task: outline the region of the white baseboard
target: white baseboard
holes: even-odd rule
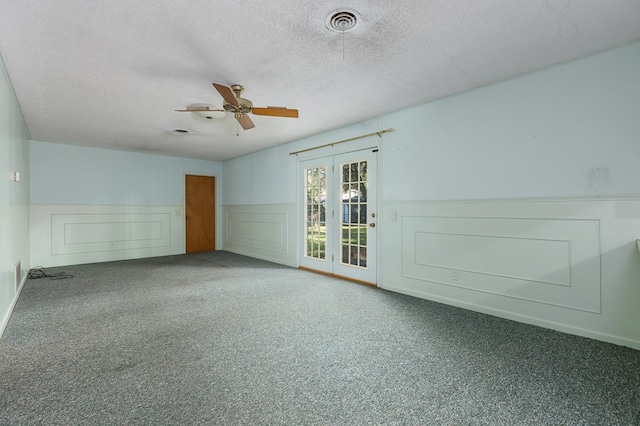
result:
[[[280,258],[267,256],[259,253],[255,253],[238,249],[232,248],[224,248],[224,252],[225,251],[236,254],[267,261],[278,264],[295,268],[297,265],[293,262],[284,261]]]
[[[593,339],[631,348],[633,349],[640,350],[640,342],[609,334],[596,332],[577,327],[533,317],[518,314],[511,312],[475,304],[422,292],[410,290],[401,287],[389,286],[385,286],[383,289],[436,302],[506,319],[537,326],[570,334]]]
[[[22,277],[21,282],[14,298],[11,303],[7,312],[2,320],[0,324],[0,338],[2,338],[14,309],[26,281],[28,277],[28,273]]]
[[[633,348],[640,349],[640,312],[634,302],[640,295],[640,266],[637,240],[640,233],[640,196],[583,199],[570,198],[564,199],[490,200],[402,202],[385,203],[382,210],[380,229],[383,235],[382,260],[382,288],[496,316]]]

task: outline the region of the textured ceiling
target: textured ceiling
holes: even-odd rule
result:
[[[328,0],[323,2],[292,0],[253,1],[221,0],[120,0],[98,1],[76,0],[0,0],[0,49],[32,139],[215,160],[227,159],[536,70],[640,39],[640,0]],[[252,100],[256,106],[285,106],[301,110],[299,119],[250,116],[257,126],[236,136],[237,126],[231,114],[211,121],[194,114],[173,111],[200,103],[220,108],[223,100],[210,83],[245,85],[244,97]],[[324,24],[329,13],[346,8],[356,10],[362,18],[356,30],[343,34],[329,31]],[[171,131],[178,128],[190,130],[185,136]]]

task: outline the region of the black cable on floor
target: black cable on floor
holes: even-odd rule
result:
[[[57,280],[73,278],[73,275],[68,274],[64,272],[53,273],[47,274],[45,268],[39,266],[33,268],[28,271],[28,279],[33,279],[48,278],[53,280]]]

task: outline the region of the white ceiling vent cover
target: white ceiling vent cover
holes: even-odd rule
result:
[[[341,10],[337,10],[333,12],[328,15],[326,21],[326,25],[329,30],[341,33],[349,32],[355,29],[359,23],[361,19],[359,13],[353,10],[349,9],[343,9]]]

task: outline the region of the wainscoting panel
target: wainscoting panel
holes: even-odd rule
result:
[[[640,297],[640,256],[636,241],[640,236],[640,196],[583,199],[543,199],[411,202],[390,202],[383,205],[380,227],[382,234],[382,288],[507,318],[640,349],[640,310],[636,308]]]
[[[88,206],[62,206],[32,205],[31,210],[31,258],[35,265],[49,266],[66,265],[167,255],[184,253],[184,214],[182,206]]]
[[[222,207],[224,222],[224,236],[223,249],[233,252],[288,265],[295,266],[296,261],[295,250],[295,205],[227,205]]]
[[[402,217],[402,250],[409,255],[402,257],[402,273],[404,277],[533,301],[593,312],[600,312],[599,222],[595,220],[547,220],[506,218],[416,217]]]
[[[122,213],[100,214],[79,214],[55,214],[51,215],[52,223],[52,255],[130,249],[138,249],[156,247],[170,247],[171,214],[167,213]]]

